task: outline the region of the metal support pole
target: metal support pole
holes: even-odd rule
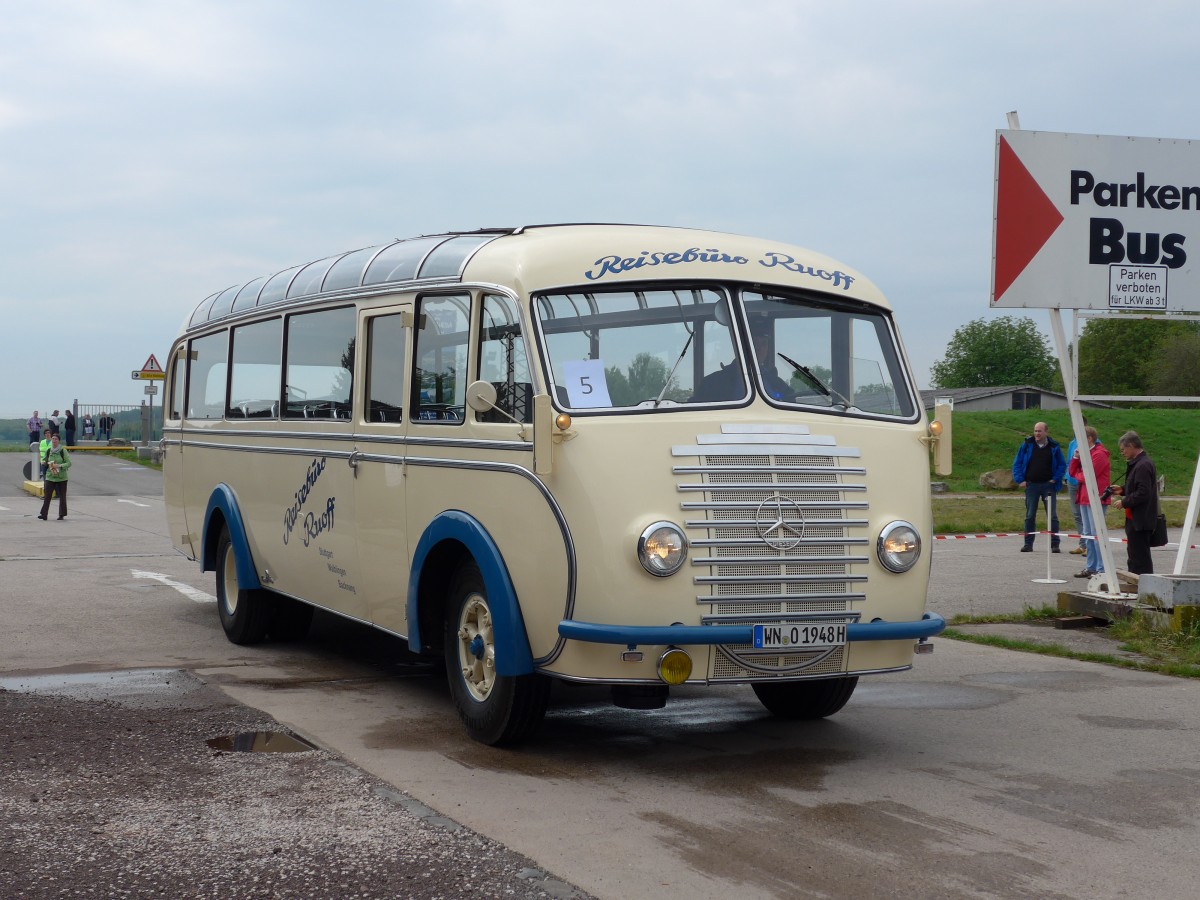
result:
[[[1056,502],[1056,497],[1046,496],[1044,500],[1048,536],[1046,546],[1046,554],[1047,574],[1045,578],[1032,579],[1033,583],[1050,584],[1065,584],[1067,580],[1053,578],[1051,567],[1051,559],[1053,539],[1057,535],[1051,530],[1052,520],[1050,509],[1051,502]]]
[[[1109,543],[1103,504],[1098,502],[1100,494],[1083,424],[1076,375],[1077,370],[1071,359],[1062,322],[1062,310],[1057,308],[1049,310],[1062,375],[1075,439],[1080,451],[1080,460],[1093,514],[1092,519],[1104,572],[1110,576],[1106,581],[1107,593],[1112,596],[1120,595],[1113,557]],[[1078,311],[1073,311],[1074,316],[1078,317]],[[1078,345],[1074,355],[1078,356]]]
[[[1175,575],[1183,574],[1186,564],[1186,559],[1192,536],[1200,502],[1200,459],[1198,459],[1180,540],[1173,571]]]

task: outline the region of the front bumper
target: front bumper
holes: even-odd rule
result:
[[[626,645],[631,649],[639,645],[705,645],[748,644],[753,641],[753,624],[687,626],[683,625],[655,626],[626,626],[562,620],[557,628],[561,637],[584,642],[620,645]],[[848,642],[924,639],[940,634],[947,627],[944,618],[936,613],[926,612],[919,621],[891,622],[880,620],[850,623],[847,627]]]

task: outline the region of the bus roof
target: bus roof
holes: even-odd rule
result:
[[[229,287],[205,298],[185,321],[184,331],[264,307],[326,295],[375,293],[386,287],[462,282],[507,285],[521,293],[658,279],[733,281],[816,290],[889,309],[880,290],[859,273],[820,253],[774,241],[709,231],[658,226],[599,224],[564,224],[491,229],[421,236],[339,254]]]

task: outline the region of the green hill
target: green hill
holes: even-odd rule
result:
[[[1072,435],[1069,414],[1065,409],[985,412],[954,412],[952,419],[954,471],[949,477],[930,474],[933,480],[946,482],[949,490],[957,492],[976,492],[980,490],[978,478],[982,473],[997,469],[1010,469],[1019,443],[1031,433],[1036,421],[1046,421],[1051,437],[1060,442],[1065,452]],[[1117,450],[1117,440],[1125,431],[1134,430],[1139,434],[1160,475],[1166,476],[1166,494],[1187,496],[1190,492],[1200,446],[1200,409],[1113,409],[1085,411],[1085,417],[1111,452],[1114,475],[1124,472],[1124,462]]]

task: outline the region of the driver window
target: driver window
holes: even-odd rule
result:
[[[471,298],[467,295],[423,297],[418,304],[415,340],[412,410],[413,421],[460,424],[464,421],[465,394],[468,383],[467,367]]]
[[[482,303],[482,318],[479,341],[479,378],[492,383],[497,392],[496,408],[479,414],[479,420],[487,422],[510,422],[514,419],[526,423],[532,422],[532,383],[516,301],[509,297],[498,295],[484,295]]]

